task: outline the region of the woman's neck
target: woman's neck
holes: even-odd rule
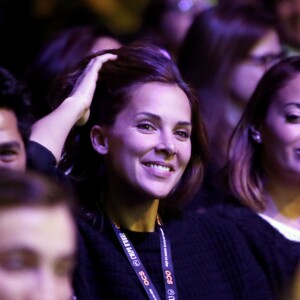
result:
[[[274,185],[272,186],[268,186],[267,199],[267,205],[264,214],[276,220],[296,228],[300,228],[300,187],[285,187],[278,185]]]
[[[159,200],[154,200],[145,202],[141,201],[127,201],[124,198],[120,199],[114,199],[107,197],[104,204],[104,209],[109,218],[117,224],[122,227],[132,231],[141,232],[154,232],[155,230],[156,221],[158,212]]]

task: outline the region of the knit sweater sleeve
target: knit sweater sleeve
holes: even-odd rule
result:
[[[45,174],[54,180],[56,180],[60,185],[63,184],[67,188],[73,192],[73,187],[71,179],[60,170],[56,165],[56,160],[53,154],[46,148],[42,145],[38,143],[33,141],[29,141],[27,148],[27,168],[41,173]]]

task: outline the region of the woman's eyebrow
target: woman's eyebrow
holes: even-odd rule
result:
[[[161,120],[161,116],[158,115],[153,113],[147,112],[140,112],[135,115],[135,116],[144,115],[150,117],[150,118],[158,120],[158,121]],[[180,121],[176,123],[179,125],[184,126],[192,126],[192,123],[188,121]]]

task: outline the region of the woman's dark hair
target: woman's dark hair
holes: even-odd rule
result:
[[[166,54],[164,50],[155,46],[143,43],[135,43],[118,49],[103,51],[89,57],[82,63],[79,69],[65,78],[61,94],[59,99],[64,99],[70,92],[76,80],[80,75],[84,68],[93,57],[109,52],[117,55],[117,59],[113,61],[109,61],[105,63],[100,72],[91,108],[91,112],[89,120],[87,124],[81,128],[78,128],[79,134],[73,137],[70,150],[66,146],[63,163],[68,163],[68,159],[72,158],[70,163],[64,166],[68,168],[72,166],[71,175],[79,180],[78,178],[84,179],[83,182],[88,182],[93,183],[99,191],[99,171],[103,167],[101,156],[93,149],[90,139],[90,133],[91,129],[95,124],[102,125],[113,125],[118,114],[127,104],[130,99],[135,88],[143,84],[151,82],[157,82],[179,86],[185,93],[190,103],[192,115],[192,133],[191,138],[192,152],[190,161],[180,181],[172,193],[162,201],[167,205],[179,205],[185,200],[190,198],[200,186],[203,173],[203,165],[207,155],[207,142],[205,130],[199,112],[197,96],[189,86],[183,81],[175,64]],[[83,193],[84,199],[88,199],[87,192],[95,189],[87,188],[86,187]],[[73,157],[74,149],[74,139],[77,143],[77,151]],[[90,195],[93,199],[92,202],[95,202],[95,195]]]
[[[259,128],[265,120],[271,103],[279,97],[279,93],[291,80],[300,75],[300,56],[295,56],[284,59],[267,71],[259,83],[246,108],[242,117],[233,134],[231,141],[229,150],[228,167],[229,184],[234,195],[243,203],[257,211],[263,211],[265,208],[264,184],[265,180],[265,174],[260,157],[261,151],[261,145],[254,141],[252,137],[251,130]]]

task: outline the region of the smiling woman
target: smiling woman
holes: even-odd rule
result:
[[[100,154],[107,155],[107,163],[110,167],[108,172],[119,175],[115,180],[112,199],[124,198],[122,183],[124,177],[126,188],[128,183],[145,194],[145,197],[158,199],[166,197],[181,178],[191,156],[191,108],[187,96],[178,86],[154,82],[144,84],[136,88],[131,100],[116,119],[113,128],[109,129],[96,125],[91,131],[94,147]],[[134,200],[134,194],[130,194],[130,201]],[[121,154],[118,150],[123,149]]]
[[[101,70],[101,76],[98,80],[90,111],[90,117],[86,125],[80,129],[80,144],[74,144],[74,138],[70,148],[66,147],[65,161],[67,169],[72,168],[71,174],[75,177],[83,171],[88,178],[84,182],[84,192],[85,204],[95,208],[95,192],[98,199],[102,199],[112,193],[122,195],[122,203],[126,202],[127,190],[134,188],[140,191],[136,194],[133,189],[128,195],[131,202],[137,197],[156,198],[163,198],[161,206],[176,206],[185,201],[198,189],[202,176],[202,167],[207,155],[207,146],[206,135],[199,115],[198,104],[196,96],[182,80],[173,62],[159,48],[151,47],[136,47],[123,47],[121,52],[116,52],[119,59],[105,63]],[[141,185],[145,184],[151,186],[160,182],[164,185],[169,184],[164,187],[165,191],[163,195],[147,194],[141,195]],[[69,82],[75,82],[88,62],[84,62],[77,74],[72,73],[64,82],[65,86],[60,97],[65,99],[73,85]],[[151,173],[159,171],[154,165],[171,167],[171,172],[164,174],[165,180]],[[87,199],[87,192],[85,184],[89,184],[89,191],[93,190],[93,199]],[[105,180],[107,185],[99,186],[99,181]],[[106,170],[99,174],[99,165]],[[145,180],[150,176],[155,177],[150,180]],[[116,53],[113,49],[109,53]],[[126,184],[124,188],[124,176]]]
[[[79,234],[78,267],[75,273],[74,286],[77,299],[200,299],[268,299],[281,285],[280,281],[267,281],[275,274],[286,275],[284,270],[271,265],[273,272],[267,276],[243,237],[234,225],[212,214],[185,214],[179,207],[196,192],[200,185],[207,154],[207,142],[196,95],[181,78],[176,66],[165,51],[152,45],[137,43],[116,49],[99,52],[88,58],[75,70],[62,78],[59,100],[69,96],[52,114],[57,116],[55,126],[46,126],[50,131],[58,125],[61,133],[72,113],[79,117],[77,103],[87,113],[92,99],[89,119],[84,126],[75,128],[65,148],[61,167],[66,167],[72,177],[76,179],[76,184],[85,211],[77,220]],[[36,135],[36,125],[33,130],[36,141],[41,136],[47,143],[48,134]],[[57,138],[54,143],[43,144],[57,148]]]
[[[300,57],[294,57],[283,60],[268,71],[265,75],[255,91],[243,116],[232,138],[228,165],[229,171],[229,179],[233,193],[239,200],[257,212],[288,238],[300,242],[300,229],[299,225],[300,215],[299,201],[300,195],[300,98]]]

